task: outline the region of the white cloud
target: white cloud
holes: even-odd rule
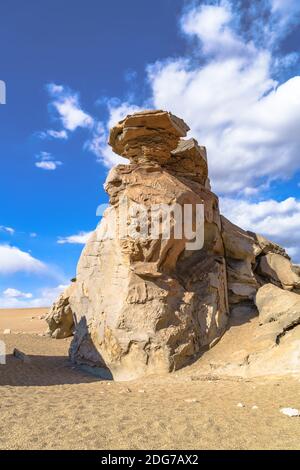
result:
[[[78,127],[85,128],[90,128],[94,125],[94,121],[92,117],[81,109],[79,98],[78,94],[65,87],[58,85],[52,83],[47,85],[47,89],[50,95],[53,100],[51,105],[57,112],[60,119],[65,130],[71,131],[75,131]]]
[[[120,163],[125,162],[125,160],[113,153],[112,149],[108,146],[107,142],[108,138],[108,129],[104,127],[103,123],[98,122],[94,129],[92,134],[89,140],[85,142],[84,148],[89,150],[96,156],[98,161],[102,163],[105,166],[109,168]]]
[[[56,170],[58,166],[62,165],[61,161],[54,160],[53,156],[50,153],[42,151],[37,156],[36,154],[36,158],[40,160],[34,164],[36,167],[45,170],[52,171]]]
[[[16,232],[15,231],[13,228],[5,226],[0,226],[0,232],[4,232],[10,234],[8,235],[12,235]]]
[[[213,188],[216,192],[231,193],[248,188],[248,192],[261,183],[266,184],[275,179],[290,178],[300,167],[298,152],[300,141],[300,77],[294,77],[281,84],[272,78],[272,69],[276,56],[262,44],[259,48],[252,39],[246,40],[236,26],[240,13],[233,12],[227,2],[223,2],[221,6],[204,5],[192,10],[183,17],[181,23],[183,30],[189,37],[196,36],[199,42],[194,52],[201,61],[183,57],[173,60],[161,61],[149,67],[148,72],[155,107],[167,109],[184,118],[192,129],[192,133],[202,144],[207,146]]]
[[[238,192],[247,196],[253,195],[267,188],[273,180],[288,179],[300,169],[298,150],[300,146],[300,77],[296,76],[280,84],[273,76],[273,72],[289,66],[299,59],[296,53],[290,53],[285,56],[278,55],[278,43],[283,31],[289,32],[281,26],[283,21],[290,25],[299,9],[294,1],[290,0],[291,11],[280,1],[254,3],[246,10],[247,22],[234,2],[224,0],[214,4],[194,6],[182,16],[180,25],[188,40],[196,39],[188,56],[160,61],[147,67],[148,80],[152,94],[146,106],[169,110],[186,120],[192,130],[191,134],[208,148],[210,174],[214,190],[219,193],[228,194]],[[100,124],[94,128],[94,133],[87,145],[107,167],[126,161],[114,154],[106,142],[109,128],[128,114],[142,108],[127,102],[117,103],[113,100],[107,100],[109,115],[106,125]]]
[[[48,131],[43,131],[38,133],[38,136],[42,139],[52,138],[53,139],[66,140],[68,139],[68,135],[66,130],[62,130],[58,131],[54,130],[46,130]]]
[[[36,162],[35,165],[38,168],[45,170],[51,171],[56,170],[58,166],[62,165],[62,162],[58,161],[42,161],[40,162]]]
[[[5,244],[0,244],[0,274],[12,274],[23,271],[26,272],[37,273],[42,272],[46,269],[46,265],[39,260],[33,257],[28,253],[23,251],[16,247]]]
[[[30,301],[30,306],[35,307],[44,307],[51,306],[52,304],[57,298],[68,286],[69,285],[61,284],[55,287],[49,287],[41,289],[36,297]]]
[[[300,5],[299,0],[271,0],[271,5],[273,13],[278,15],[279,19],[279,26],[286,28],[289,24],[297,21],[299,17],[300,11]]]
[[[126,102],[120,103],[115,103],[115,100],[110,100],[107,104],[109,114],[109,118],[105,126],[102,122],[96,123],[91,137],[85,144],[85,148],[86,148],[96,155],[98,160],[107,167],[110,168],[115,165],[122,163],[128,163],[128,160],[114,153],[107,142],[110,129],[126,116],[140,110],[141,108]]]
[[[261,201],[256,203],[241,199],[225,198],[221,199],[220,204],[222,213],[234,223],[247,230],[250,230],[261,234],[285,247],[291,256],[295,257],[294,262],[300,262],[300,245],[299,241],[300,225],[300,201],[291,197],[279,202],[272,199]]]
[[[25,293],[16,289],[12,288],[7,288],[4,292],[3,290],[3,295],[4,297],[9,299],[14,298],[30,299],[34,296],[33,295],[32,293]]]
[[[199,40],[202,47],[202,51],[204,55],[223,56],[229,56],[254,53],[255,49],[252,43],[245,43],[235,32],[230,25],[233,19],[233,14],[229,3],[225,2],[220,5],[202,5],[193,8],[185,15],[181,18],[181,25],[183,32],[189,36],[195,35]]]
[[[46,307],[50,307],[57,298],[65,289],[68,285],[59,285],[59,286],[40,289],[36,296],[33,296],[33,294],[24,294],[16,289],[10,288],[3,292],[3,293],[0,297],[0,308],[25,308]],[[15,291],[16,295],[8,295],[7,295],[7,290],[13,294]],[[17,295],[19,293],[22,295]],[[31,297],[28,296],[31,295]]]
[[[60,244],[86,244],[90,237],[93,232],[84,232],[82,231],[77,234],[65,237],[59,237],[57,243]]]

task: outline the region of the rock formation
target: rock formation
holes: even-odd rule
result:
[[[128,116],[111,130],[109,142],[115,152],[129,160],[129,164],[116,166],[110,172],[104,185],[111,202],[99,225],[83,250],[77,269],[76,280],[53,307],[47,319],[52,335],[57,338],[66,336],[71,333],[73,321],[75,317],[75,334],[69,352],[73,362],[98,367],[106,375],[108,370],[116,380],[126,380],[153,373],[170,372],[188,364],[217,342],[225,332],[229,316],[234,312],[243,315],[246,310],[255,308],[256,295],[270,283],[284,295],[296,296],[300,285],[299,270],[293,265],[284,249],[261,236],[242,230],[220,215],[217,196],[210,189],[206,151],[195,139],[183,140],[189,128],[182,120],[165,111],[145,111]],[[202,239],[196,239],[203,228]],[[262,304],[257,300],[258,309]],[[169,231],[166,237],[166,225]]]
[[[61,339],[66,338],[72,335],[74,330],[74,321],[72,309],[70,305],[70,295],[73,289],[73,284],[71,284],[59,297],[52,307],[50,311],[46,317],[46,321],[48,325],[48,334],[52,337],[56,339]]]
[[[110,143],[114,151],[130,160],[130,165],[119,165],[109,173],[105,186],[111,205],[104,215],[100,225],[84,249],[78,266],[76,288],[71,298],[72,308],[76,315],[78,324],[71,349],[72,361],[88,363],[109,369],[116,379],[123,380],[155,372],[168,372],[184,366],[195,357],[203,346],[208,346],[222,336],[226,326],[228,313],[226,271],[221,231],[221,223],[217,198],[207,187],[207,166],[205,149],[201,148],[194,140],[180,143],[180,138],[185,136],[188,128],[183,121],[166,112],[155,111],[136,114],[128,117],[111,130]],[[184,233],[177,239],[174,232],[179,228],[175,214],[169,213],[171,232],[170,237],[163,238],[163,227],[159,227],[156,239],[150,232],[142,236],[139,232],[153,223],[153,218],[159,215],[160,206],[164,204],[166,208],[183,209],[188,203],[194,213],[197,205],[205,206],[205,244],[202,250],[186,250],[187,239]],[[133,228],[137,222],[143,224],[124,237],[117,236],[125,209],[128,214],[127,223]],[[144,220],[137,221],[136,210],[145,212]],[[115,233],[110,237],[105,236],[113,226]],[[128,207],[122,209],[125,200]],[[180,167],[180,158],[185,163]]]
[[[229,302],[232,308],[236,304],[254,302],[258,289],[266,283],[271,283],[285,290],[296,291],[299,287],[300,278],[287,253],[283,248],[260,235],[245,231],[230,222],[222,215],[222,236],[224,243],[228,277],[228,284]]]

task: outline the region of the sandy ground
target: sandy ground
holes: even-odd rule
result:
[[[34,308],[32,309],[0,309],[0,333],[6,329],[10,329],[12,333],[26,332],[27,333],[41,333],[47,329],[45,321],[41,321],[42,319],[49,309],[47,308]]]
[[[4,327],[27,332],[23,334],[0,335],[0,339],[5,342],[7,351],[7,364],[0,366],[0,449],[197,449],[300,449],[300,418],[290,418],[279,413],[281,407],[294,407],[300,409],[300,377],[271,377],[255,379],[243,379],[235,377],[214,377],[202,374],[201,360],[189,367],[166,377],[152,377],[142,380],[124,383],[104,381],[73,367],[68,361],[67,354],[70,340],[54,340],[40,335],[46,328],[43,320],[30,320],[33,315],[39,317],[42,313],[34,311],[24,312],[24,318],[20,311],[11,312],[10,325],[6,319],[8,312],[0,314],[0,333]],[[236,326],[230,336],[224,338],[225,348],[239,333],[239,327],[246,336],[246,325]],[[11,355],[15,347],[27,354],[31,362],[25,363]],[[215,348],[214,359],[222,355],[222,340]],[[27,334],[34,328],[34,334]]]

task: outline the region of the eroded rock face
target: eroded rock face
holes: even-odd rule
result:
[[[49,333],[53,338],[57,339],[61,339],[66,338],[73,335],[74,328],[74,324],[73,313],[72,308],[70,304],[70,296],[73,289],[74,291],[74,284],[71,284],[59,297],[53,305],[51,309],[46,317],[46,321],[48,325]]]
[[[229,303],[232,308],[237,304],[244,302],[253,302],[259,285],[255,276],[254,272],[256,257],[261,253],[261,249],[253,236],[247,232],[232,223],[222,216],[222,235],[224,243],[227,267],[228,289]]]
[[[116,380],[126,380],[147,374],[172,371],[186,365],[198,355],[201,348],[215,342],[224,332],[227,323],[228,313],[226,268],[224,255],[218,199],[206,186],[208,174],[205,149],[198,146],[197,141],[179,142],[180,137],[184,136],[189,127],[169,113],[159,112],[141,113],[128,117],[111,131],[110,142],[114,150],[130,159],[130,165],[119,165],[109,172],[105,187],[110,197],[111,207],[107,210],[99,227],[83,251],[77,270],[77,287],[70,300],[77,319],[77,327],[71,350],[72,361],[108,368]],[[122,224],[122,205],[125,200],[128,207],[128,223],[134,227],[136,206],[145,208],[146,212],[144,223],[149,225],[153,219],[147,213],[153,207],[163,204],[169,207],[183,208],[188,203],[194,213],[197,205],[204,205],[205,244],[202,249],[188,250],[186,235],[178,239],[174,236],[178,220],[171,214],[171,237],[164,239],[161,228],[157,238],[153,238],[153,233],[143,237],[132,234],[122,238],[106,236],[111,227],[115,227],[118,233]]]
[[[245,303],[254,303],[257,291],[262,286],[270,283],[282,289],[288,290],[296,292],[300,285],[300,278],[288,255],[284,249],[275,243],[268,240],[264,237],[242,229],[228,221],[225,217],[221,216],[222,226],[222,236],[224,243],[227,268],[228,288],[229,303],[232,310],[236,304]]]

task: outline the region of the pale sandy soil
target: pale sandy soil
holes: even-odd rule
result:
[[[152,377],[142,380],[124,383],[103,381],[71,366],[67,356],[70,340],[55,340],[37,335],[45,330],[44,322],[39,320],[37,331],[33,334],[22,334],[0,335],[0,339],[5,341],[7,349],[7,365],[0,365],[0,449],[7,449],[300,449],[300,418],[288,418],[278,411],[283,407],[294,407],[300,409],[300,377],[245,379],[202,375],[201,360],[189,367],[166,377]],[[15,346],[30,356],[30,363],[24,363],[11,355]],[[247,334],[246,325],[234,327],[231,337],[224,338],[225,347],[235,339],[234,330],[237,336],[241,327],[242,336]],[[26,327],[36,312],[31,311],[24,321],[16,320],[16,330],[21,331],[23,323]],[[216,347],[212,357],[217,360],[223,349],[222,340]],[[0,331],[4,328],[0,312]],[[14,327],[5,323],[5,328]],[[238,403],[242,403],[244,407],[237,407]],[[252,409],[255,404],[258,408]]]
[[[35,308],[31,309],[0,309],[0,334],[6,329],[10,329],[12,333],[26,332],[27,333],[41,333],[47,329],[46,326],[45,321],[41,321],[40,317],[44,316],[49,309],[47,308]]]

